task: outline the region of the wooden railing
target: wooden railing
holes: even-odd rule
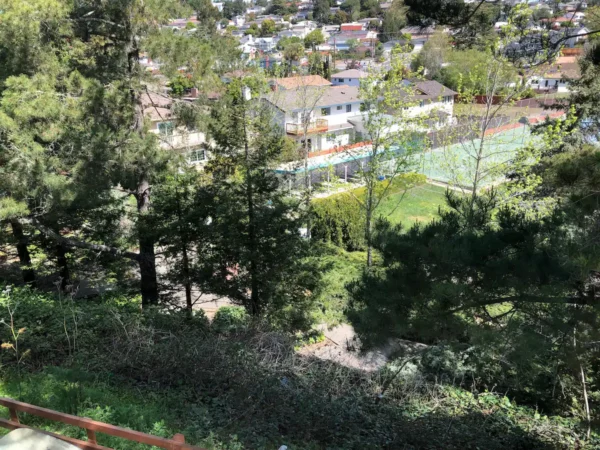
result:
[[[181,434],[176,434],[172,439],[168,439],[108,424],[90,419],[75,416],[36,406],[7,398],[0,398],[0,405],[9,409],[10,420],[0,419],[0,426],[12,430],[20,428],[28,428],[47,435],[60,439],[85,450],[110,450],[98,444],[96,438],[96,433],[101,433],[148,445],[162,448],[168,450],[203,450],[185,443],[185,437]],[[87,431],[87,441],[80,440],[34,428],[20,423],[18,412],[22,412],[43,418],[82,428]]]
[[[328,121],[325,119],[317,119],[308,123],[307,132],[308,133],[323,132],[328,131]],[[292,123],[286,123],[286,132],[289,134],[298,135],[303,134],[304,130],[304,124]]]

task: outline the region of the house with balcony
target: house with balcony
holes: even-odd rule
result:
[[[166,94],[147,93],[142,96],[143,111],[145,117],[149,124],[149,131],[157,135],[161,148],[182,154],[190,164],[200,167],[204,165],[208,158],[204,145],[206,141],[204,133],[186,127],[179,124],[173,112],[173,100]]]
[[[303,88],[275,91],[261,99],[273,110],[274,119],[283,133],[301,143],[305,139],[305,127],[308,148],[313,152],[326,150],[348,144],[353,141],[355,130],[351,121],[361,117],[361,103],[358,87],[346,86],[309,86]]]

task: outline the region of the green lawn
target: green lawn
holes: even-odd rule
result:
[[[411,226],[417,222],[426,223],[438,217],[438,207],[445,205],[445,199],[444,195],[446,188],[429,184],[424,184],[407,191],[403,196],[402,192],[392,194],[383,200],[376,213],[385,217],[393,223],[401,223],[407,227]]]

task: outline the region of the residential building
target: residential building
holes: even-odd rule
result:
[[[142,102],[144,109],[144,116],[150,122],[149,127],[149,131],[158,135],[160,146],[165,149],[170,149],[185,156],[190,164],[201,166],[205,163],[208,157],[204,145],[206,141],[204,133],[182,126],[178,126],[176,118],[173,113],[173,100],[167,95],[152,93],[148,93],[142,95]]]
[[[313,30],[305,25],[292,25],[289,29],[280,31],[277,36],[280,38],[285,37],[297,37],[303,39]]]
[[[262,99],[272,108],[276,122],[288,136],[300,141],[304,138],[304,124],[308,124],[307,144],[312,151],[321,151],[348,144],[354,139],[354,126],[350,121],[354,118],[361,118],[361,101],[358,96],[359,92],[358,87],[344,86],[311,86],[309,87],[285,90],[274,92]]]
[[[364,31],[368,28],[366,23],[361,23],[355,22],[353,23],[345,23],[340,25],[340,32],[357,31]]]
[[[423,80],[412,82],[405,79],[405,83],[410,83],[412,92],[410,101],[411,106],[404,108],[408,115],[414,117],[420,116],[427,117],[437,118],[441,119],[440,124],[444,124],[450,122],[453,116],[454,99],[457,93],[434,80]]]
[[[358,86],[339,85],[335,86],[312,86],[296,84],[288,89],[276,91],[262,98],[273,110],[276,123],[289,136],[301,142],[304,137],[304,125],[308,123],[307,136],[308,144],[312,152],[318,152],[349,144],[354,138],[356,132],[367,134],[364,124],[364,114]],[[409,84],[411,88],[401,92],[411,92],[402,113],[407,118],[423,117],[423,122],[418,125],[418,131],[428,132],[450,124],[453,119],[453,109],[455,92],[434,80],[416,81],[405,80],[404,83]]]
[[[331,47],[339,51],[342,50],[348,50],[351,48],[347,41],[355,40],[359,42],[359,44],[370,44],[372,41],[377,39],[377,33],[374,31],[350,31],[344,32],[330,36],[327,42]]]
[[[356,69],[350,69],[332,75],[332,84],[337,86],[338,85],[359,86],[361,78],[365,78],[368,76],[366,72]]]
[[[181,18],[175,19],[168,23],[166,27],[177,31],[186,29],[186,27],[196,27],[199,23],[196,17],[193,16],[188,18]]]
[[[434,27],[426,27],[412,26],[401,29],[402,32],[411,36],[411,40],[410,42],[413,46],[413,52],[420,52],[424,45],[429,39],[433,34],[435,30]]]
[[[579,66],[576,56],[561,56],[552,64],[543,67],[540,73],[529,78],[526,83],[534,89],[540,91],[554,91],[564,93],[571,91],[569,85],[571,80],[578,79],[581,75]]]

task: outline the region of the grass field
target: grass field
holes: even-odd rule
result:
[[[407,191],[403,197],[403,193],[395,193],[384,199],[378,209],[377,214],[385,217],[393,223],[401,223],[408,228],[417,222],[427,223],[438,216],[438,208],[445,205],[445,199],[444,195],[446,188],[429,184],[424,184]]]

